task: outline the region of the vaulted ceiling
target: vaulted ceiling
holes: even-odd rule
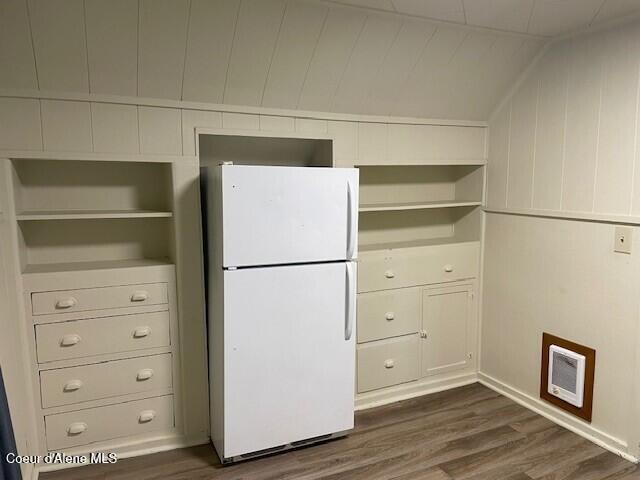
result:
[[[0,0],[0,88],[105,94],[305,110],[437,118],[484,119],[548,39],[539,35],[505,33],[497,30],[522,30],[525,23],[519,16],[527,15],[526,31],[543,34],[555,33],[557,26],[546,27],[538,22],[532,8],[553,12],[552,4],[591,5],[590,9],[578,8],[581,18],[637,6],[638,1],[608,0],[592,15],[601,0],[448,0],[343,0],[356,6],[321,0]],[[471,23],[494,28],[479,28],[455,23]],[[558,16],[547,13],[541,17],[553,20]],[[419,18],[432,17],[446,22]],[[610,10],[603,10],[610,1]]]

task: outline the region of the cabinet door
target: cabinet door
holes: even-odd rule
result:
[[[467,366],[469,359],[469,343],[471,330],[473,291],[471,284],[437,288],[430,288],[423,290],[422,327],[422,376],[429,376],[463,368]]]

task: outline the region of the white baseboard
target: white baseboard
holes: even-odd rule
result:
[[[573,417],[561,411],[552,405],[512,387],[486,374],[478,372],[478,381],[483,385],[511,399],[517,403],[535,412],[557,424],[614,453],[634,463],[638,463],[639,459],[628,453],[628,443],[612,436],[602,431],[583,421]]]
[[[204,435],[187,437],[177,434],[158,438],[154,440],[146,440],[143,442],[133,444],[127,443],[114,444],[113,447],[100,447],[93,450],[98,451],[106,451],[118,453],[118,460],[133,457],[157,453],[177,449],[190,447],[210,443],[209,437]],[[34,468],[31,476],[32,480],[37,480],[40,473],[65,469],[85,466],[85,464],[55,464],[51,465],[38,465]]]
[[[476,373],[467,373],[460,375],[452,375],[434,380],[427,378],[418,381],[361,394],[357,395],[355,406],[356,411],[363,410],[388,404],[446,390],[478,382]]]

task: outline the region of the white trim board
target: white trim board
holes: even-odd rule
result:
[[[469,120],[431,119],[421,118],[350,114],[296,110],[221,104],[150,98],[83,93],[73,93],[0,88],[0,97],[34,99],[91,102],[183,109],[275,116],[369,123],[407,124],[422,125],[477,127],[487,127],[489,122]]]
[[[476,383],[478,380],[476,372],[463,374],[452,375],[442,379],[435,380],[427,378],[405,384],[364,393],[357,395],[355,405],[355,411],[364,410],[418,397]]]
[[[620,456],[634,463],[638,463],[640,459],[628,453],[628,444],[624,441],[607,434],[584,422],[563,412],[549,404],[537,398],[535,398],[496,379],[489,375],[479,372],[478,375],[478,380],[481,384],[561,426],[607,450]]]

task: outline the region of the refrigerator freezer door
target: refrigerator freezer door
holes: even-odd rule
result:
[[[351,265],[351,273],[355,273],[355,265],[351,262],[243,269],[225,271],[224,316],[225,327],[224,390],[224,456],[228,458],[288,444],[294,442],[352,429],[354,424],[355,333],[346,335],[355,323],[355,276],[348,274],[347,265]]]
[[[356,258],[358,203],[358,169],[299,167],[246,166],[222,165],[223,245],[223,267],[234,267],[287,264],[344,260]]]

